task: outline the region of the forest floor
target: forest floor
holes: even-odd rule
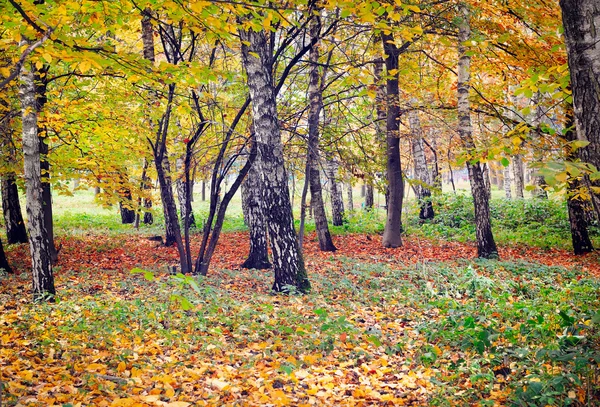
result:
[[[307,235],[305,261],[314,291],[306,296],[271,295],[272,272],[239,269],[248,252],[247,233],[224,233],[206,279],[167,275],[166,269],[177,258],[175,249],[163,247],[139,235],[86,235],[57,238],[62,251],[55,273],[59,301],[55,304],[31,304],[27,245],[13,246],[7,252],[16,275],[0,276],[0,379],[4,386],[0,405],[64,406],[319,405],[583,405],[600,400],[598,367],[600,342],[600,263],[598,253],[576,257],[565,251],[520,247],[500,247],[500,261],[475,261],[475,245],[408,237],[400,249],[383,249],[378,235],[336,235],[337,253],[319,253],[314,234]],[[135,268],[149,273],[130,273]]]

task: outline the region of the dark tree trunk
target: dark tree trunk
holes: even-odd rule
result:
[[[323,103],[318,61],[319,57],[319,50],[318,43],[315,43],[312,48],[309,54],[310,66],[308,94],[309,98],[307,158],[309,171],[309,180],[311,199],[320,251],[335,251],[336,248],[332,240],[330,232],[328,228],[328,222],[323,200],[320,170],[319,139],[319,118]],[[314,17],[310,30],[311,38],[316,42],[320,33],[320,19]]]
[[[459,59],[458,68],[458,118],[459,122],[458,131],[461,141],[465,149],[470,152],[475,150],[475,145],[472,135],[469,94],[470,86],[470,58],[465,45],[470,37],[469,11],[466,6],[460,5],[459,43],[458,50]],[[493,237],[490,219],[489,201],[482,168],[480,163],[467,161],[468,170],[475,211],[476,235],[478,250],[478,258],[497,258],[499,254]]]
[[[567,184],[568,188],[567,201],[570,226],[574,254],[579,255],[590,252],[594,250],[588,231],[587,211],[589,212],[590,203],[584,200],[581,193],[581,189],[584,188],[580,178],[573,178]],[[577,135],[574,128],[575,124],[572,105],[568,105],[566,108],[567,119],[565,125],[567,130],[564,135],[564,140],[568,143],[577,140]],[[567,144],[565,154],[567,160],[574,161],[578,159],[578,152],[573,149]]]
[[[33,67],[28,70],[23,68],[20,77],[21,81],[20,94],[22,109],[22,138],[24,157],[24,171],[26,190],[26,206],[28,222],[27,226],[29,234],[29,244],[32,261],[33,292],[34,300],[54,299],[55,291],[49,245],[44,216],[44,205],[41,167],[40,142],[38,134],[38,112],[36,100],[36,88]]]
[[[385,56],[385,63],[387,72],[396,72],[388,75],[386,88],[387,92],[386,102],[387,106],[386,135],[387,176],[389,197],[387,207],[387,219],[383,236],[383,247],[394,248],[402,246],[402,223],[401,219],[404,190],[404,184],[402,175],[400,151],[399,126],[400,112],[399,103],[398,64],[399,56],[401,52],[395,44],[392,33],[385,33],[381,34]]]
[[[206,201],[206,181],[204,180],[202,180],[201,195],[201,199],[203,202]]]
[[[170,166],[166,155],[162,157],[161,163],[157,162],[155,156],[155,161],[157,168],[160,164],[161,170],[157,169],[157,174],[160,173],[163,177],[158,179],[160,187],[162,205],[165,222],[165,246],[171,246],[177,242],[177,235],[181,240],[181,228],[180,230],[175,200],[173,192],[172,179],[170,173]],[[170,208],[171,202],[174,208]]]
[[[130,207],[132,203],[132,195],[130,189],[125,189],[121,194],[121,199],[124,201],[119,202],[119,206],[122,224],[134,224],[136,217],[135,211]]]
[[[2,178],[2,204],[7,236],[7,242],[10,244],[27,243],[28,239],[24,221],[23,220],[19,198],[18,188],[15,182],[15,173],[9,173]]]
[[[370,182],[366,184],[365,199],[365,209],[368,210],[372,210],[374,206],[374,188],[371,182]]]
[[[41,160],[40,165],[42,177],[42,193],[44,217],[45,226],[48,242],[49,255],[53,265],[57,263],[58,257],[58,252],[57,252],[54,240],[53,221],[53,214],[52,201],[51,186],[49,181],[50,173],[50,166],[47,160],[48,146],[42,138],[39,139],[40,146]]]
[[[0,240],[0,272],[3,271],[7,273],[13,273],[13,271],[9,264],[6,256],[4,251],[2,242]]]
[[[265,213],[267,217],[269,237],[273,258],[273,266],[275,277],[273,290],[277,292],[288,292],[291,286],[302,292],[310,291],[310,285],[294,227],[288,184],[288,179],[284,164],[283,149],[277,114],[275,93],[272,77],[272,52],[265,32],[241,31],[243,65],[248,75],[248,84],[252,105],[255,135],[259,161],[264,180]]]
[[[241,267],[251,269],[267,269],[271,267],[271,263],[269,261],[267,243],[267,231],[265,217],[263,208],[264,204],[263,194],[264,188],[260,173],[257,168],[261,165],[255,162],[251,167],[242,185],[242,205],[245,221],[250,233],[250,251],[247,258]]]

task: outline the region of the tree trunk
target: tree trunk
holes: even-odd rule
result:
[[[374,188],[371,182],[366,183],[365,200],[365,209],[368,210],[372,210],[374,206]]]
[[[9,264],[3,248],[3,245],[0,239],[0,272],[3,271],[7,273],[13,273],[13,271]]]
[[[579,149],[579,154],[582,160],[592,164],[597,168],[600,168],[600,93],[599,89],[600,67],[600,9],[597,0],[560,0],[571,81],[577,137],[578,140],[590,142],[587,146]],[[599,195],[593,194],[592,200]],[[599,186],[597,180],[593,186]]]
[[[409,124],[412,138],[411,139],[415,176],[417,182],[414,189],[420,207],[419,218],[423,220],[435,218],[432,202],[430,186],[432,185],[432,180],[427,165],[424,148],[423,136],[418,111],[413,108],[409,114]]]
[[[175,243],[177,247],[180,258],[180,262],[182,273],[190,272],[190,265],[189,265],[181,234],[181,230],[179,224],[175,199],[173,195],[172,182],[171,177],[168,171],[169,165],[164,162],[168,160],[164,154],[155,153],[155,165],[157,172],[157,176],[160,186],[161,200],[162,200],[166,234],[165,242],[165,246],[170,246]]]
[[[250,235],[250,251],[247,258],[241,267],[251,269],[267,269],[271,267],[271,263],[269,261],[267,245],[267,233],[265,217],[263,208],[264,204],[263,194],[264,188],[260,173],[258,170],[259,164],[255,161],[251,167],[241,187],[242,199],[242,205],[245,222],[249,229]]]
[[[504,167],[503,172],[503,185],[506,199],[512,199],[511,175],[511,169],[509,164],[508,166]]]
[[[523,159],[522,155],[518,154],[512,157],[513,159],[512,166],[514,178],[515,190],[515,194],[516,198],[524,198],[524,176],[523,163]]]
[[[332,224],[335,226],[342,226],[344,222],[344,208],[342,190],[338,178],[338,169],[339,165],[335,159],[326,159],[326,173],[329,180],[332,211]],[[316,220],[316,207],[314,215]],[[311,204],[313,201],[311,192],[311,194]]]
[[[538,91],[532,99],[532,103],[535,104],[535,110],[534,119],[532,124],[534,129],[533,134],[537,140],[543,139],[539,127],[543,118],[543,112],[540,105],[542,96]],[[531,184],[536,188],[531,191],[534,198],[543,199],[548,199],[548,194],[544,188],[545,184],[544,176],[536,175],[534,170],[531,174]],[[534,160],[537,161],[544,162],[543,150],[534,151]],[[522,162],[521,165],[523,167]]]
[[[470,39],[469,11],[465,5],[461,3],[460,8],[459,44],[458,49],[459,58],[458,67],[458,82],[457,86],[458,96],[458,132],[464,148],[469,152],[476,150],[472,134],[469,94],[470,86],[470,58],[465,44]],[[470,184],[474,202],[477,244],[478,248],[478,258],[498,258],[497,248],[493,237],[491,225],[488,195],[486,190],[483,171],[479,162],[467,161]]]
[[[185,181],[185,176],[183,177],[178,177],[176,181],[176,185],[182,224],[185,223],[186,215],[187,210],[185,209],[189,206],[186,201],[188,194],[188,190],[187,185]],[[195,218],[192,210],[188,215],[189,228],[196,228]],[[177,166],[179,170],[183,167],[183,159],[177,159]],[[191,197],[191,191],[189,191],[190,195]]]
[[[353,197],[353,187],[351,182],[346,183],[347,195],[347,209],[350,213],[353,212],[354,208]]]
[[[19,198],[18,188],[15,181],[15,174],[11,172],[2,177],[1,185],[2,191],[2,205],[5,222],[8,244],[26,243],[28,240],[24,221],[23,220]]]
[[[322,251],[336,251],[328,226],[328,222],[324,205],[323,200],[320,170],[319,139],[319,118],[323,104],[319,68],[319,51],[318,42],[316,42],[311,49],[309,54],[310,68],[308,90],[309,103],[308,124],[308,133],[307,156],[309,172],[309,182],[311,198],[311,202],[314,212],[315,225],[320,249]],[[310,33],[312,41],[317,41],[320,34],[320,19],[315,16],[311,24]],[[334,226],[336,220],[334,215]]]
[[[399,126],[400,113],[399,102],[398,65],[400,50],[396,47],[392,33],[382,32],[381,37],[385,55],[385,63],[388,74],[386,89],[387,118],[386,123],[386,151],[387,161],[386,170],[389,195],[387,209],[387,218],[382,242],[384,247],[394,248],[402,246],[402,223],[401,219],[404,189],[404,184],[402,176],[400,151]]]
[[[574,254],[579,255],[593,251],[593,245],[588,233],[588,227],[587,214],[590,203],[584,200],[581,190],[583,187],[580,176],[569,180],[567,184],[567,200],[569,220]],[[573,107],[569,104],[566,108],[566,113],[567,119],[565,124],[566,130],[564,137],[564,141],[568,143],[577,140],[577,135],[573,125],[575,125]],[[567,160],[574,161],[578,159],[578,154],[579,150],[575,150],[567,143],[565,154]]]
[[[206,201],[206,181],[204,180],[202,180],[201,193],[201,199],[203,202]]]
[[[487,163],[486,163],[482,165],[482,169],[483,173],[485,187],[487,195],[489,201],[491,198],[491,183],[489,167]]]
[[[243,65],[247,73],[248,86],[251,100],[259,163],[257,170],[262,172],[264,180],[265,213],[267,217],[269,238],[273,257],[273,266],[275,277],[273,288],[274,292],[289,292],[291,286],[302,293],[310,290],[310,285],[294,227],[288,184],[288,179],[284,164],[283,148],[277,114],[276,101],[272,78],[272,62],[273,55],[265,32],[240,31]]]
[[[22,140],[24,156],[24,173],[26,185],[26,208],[28,221],[27,226],[29,234],[29,243],[32,262],[33,292],[34,300],[41,300],[48,299],[53,301],[56,293],[54,283],[47,230],[45,224],[44,203],[41,167],[40,142],[38,135],[38,113],[36,101],[36,90],[33,67],[28,70],[23,68],[20,77],[21,81],[20,90],[20,96],[22,108]]]

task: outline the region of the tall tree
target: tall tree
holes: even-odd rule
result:
[[[19,195],[14,172],[11,172],[2,177],[1,184],[2,202],[2,206],[6,229],[7,241],[9,244],[24,243],[28,242],[27,235],[24,221],[23,220],[19,199]]]
[[[385,57],[385,64],[387,73],[386,90],[386,104],[387,108],[386,129],[386,145],[388,193],[387,218],[382,241],[384,247],[394,248],[402,246],[402,223],[401,219],[404,190],[404,184],[402,176],[399,130],[400,117],[398,71],[399,65],[399,57],[402,51],[396,45],[392,32],[383,31],[381,35]],[[405,43],[404,47],[408,47],[408,43]]]
[[[315,16],[311,24],[310,31],[310,36],[314,44],[309,53],[310,66],[308,92],[309,104],[308,122],[307,165],[309,169],[309,180],[311,199],[311,205],[313,212],[320,251],[336,251],[329,229],[323,200],[321,180],[321,166],[319,142],[319,118],[323,107],[322,84],[321,76],[319,68],[319,40],[321,28],[321,20],[320,16]],[[334,225],[336,219],[334,215]]]
[[[458,132],[463,146],[468,153],[474,152],[476,148],[472,133],[471,110],[469,98],[470,84],[470,66],[471,58],[466,45],[471,36],[470,23],[470,13],[466,5],[462,4],[459,7],[459,20],[458,53],[459,57],[458,66],[458,81],[457,85],[458,99]],[[496,258],[498,254],[491,227],[489,203],[488,195],[485,184],[484,176],[480,162],[468,160],[467,164],[475,211],[476,235],[478,251],[478,257],[485,258]]]
[[[273,53],[265,31],[256,31],[249,29],[243,29],[239,31],[242,44],[242,61],[247,74],[247,81],[251,99],[255,134],[260,166],[259,170],[264,174],[264,194],[269,236],[273,258],[273,266],[275,277],[273,290],[277,292],[287,292],[291,286],[302,292],[310,291],[310,285],[294,227],[288,184],[287,172],[284,165],[283,148],[277,114],[277,108],[272,73]]]
[[[20,90],[20,97],[22,109],[22,138],[24,157],[24,173],[26,185],[26,208],[28,221],[29,243],[32,262],[33,292],[34,300],[48,299],[52,302],[56,293],[55,289],[47,230],[45,225],[43,191],[41,170],[40,141],[38,135],[38,112],[36,100],[35,69],[32,65],[21,68],[20,76],[21,81]]]
[[[560,0],[569,67],[570,74],[577,139],[581,141],[586,141],[590,143],[579,150],[579,155],[583,161],[593,164],[596,168],[600,168],[600,91],[598,91],[600,74],[600,23],[600,8],[596,0]],[[597,207],[597,194],[591,190],[591,197],[593,204]],[[598,187],[598,183],[594,182],[593,186]]]
[[[332,224],[335,226],[342,226],[344,221],[344,209],[342,189],[341,183],[339,180],[338,175],[339,165],[336,158],[328,157],[325,163],[325,170],[329,183],[329,187],[332,211]],[[316,216],[316,213],[312,213]]]

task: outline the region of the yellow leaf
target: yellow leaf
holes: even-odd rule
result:
[[[118,364],[117,371],[117,372],[121,373],[126,370],[126,363],[123,361],[122,361]]]
[[[192,404],[187,402],[181,401],[174,401],[176,402],[172,402],[164,404],[164,407],[187,407],[191,405]]]
[[[87,60],[83,60],[79,65],[79,70],[84,74],[91,68],[91,64],[90,61]]]
[[[36,68],[39,70],[43,68],[43,62],[39,61],[38,60],[35,64]]]
[[[208,384],[217,389],[221,391],[225,389],[225,388],[229,386],[229,383],[221,380],[215,379],[210,379],[206,382],[208,382]]]
[[[96,363],[92,363],[87,366],[87,371],[93,371],[91,372],[98,371],[105,371],[106,369],[106,367],[104,365]]]
[[[47,63],[51,63],[52,61],[52,56],[50,54],[46,53],[45,52],[42,56]]]

